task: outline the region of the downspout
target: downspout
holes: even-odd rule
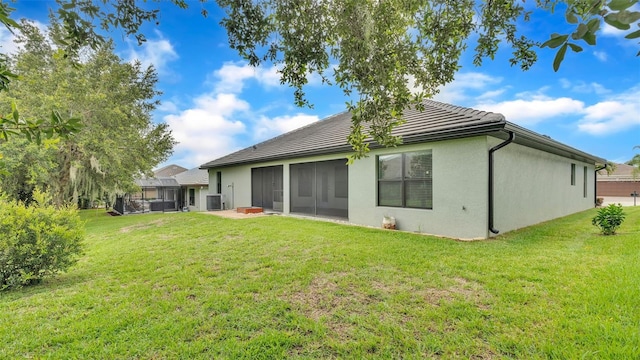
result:
[[[598,171],[605,169],[606,169],[607,165],[606,161],[603,166],[599,168],[596,168],[594,172],[594,207],[598,206],[597,205],[597,177]]]
[[[489,159],[488,192],[488,228],[490,232],[497,235],[500,231],[494,228],[494,218],[493,214],[494,210],[494,179],[493,158],[493,154],[498,150],[506,146],[512,142],[515,137],[515,133],[511,131],[507,131],[509,134],[509,138],[505,141],[497,145],[489,150]]]

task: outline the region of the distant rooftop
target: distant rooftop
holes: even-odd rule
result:
[[[174,176],[174,177],[180,185],[202,185],[200,186],[208,185],[209,180],[208,176],[208,172],[209,171],[197,168],[194,168],[187,171],[178,174]]]
[[[181,166],[173,164],[172,164],[165,166],[156,170],[154,170],[154,177],[158,178],[165,177],[170,177],[186,171],[187,171],[187,169]]]

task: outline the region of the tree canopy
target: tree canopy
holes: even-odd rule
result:
[[[346,103],[353,116],[352,131],[348,139],[354,150],[353,159],[367,155],[371,140],[383,146],[394,146],[401,142],[400,138],[392,135],[392,129],[403,122],[403,111],[408,107],[422,108],[423,99],[433,96],[441,86],[453,80],[461,54],[470,44],[469,37],[476,36],[474,63],[479,66],[486,58],[493,59],[500,48],[510,47],[512,51],[510,64],[527,70],[536,62],[539,46],[558,49],[552,65],[556,71],[569,50],[580,53],[584,46],[595,46],[599,32],[605,23],[622,31],[633,30],[625,37],[633,42],[640,37],[640,12],[634,10],[639,0],[536,0],[526,4],[523,0],[496,1],[454,0],[352,0],[330,1],[306,0],[216,0],[217,5],[226,13],[221,22],[228,34],[229,45],[254,67],[266,62],[274,63],[280,68],[281,82],[294,88],[295,103],[300,106],[311,106],[305,97],[304,89],[310,74],[317,74],[327,83],[338,85],[347,97],[356,100]],[[117,26],[142,43],[145,39],[140,27],[145,21],[158,21],[158,11],[141,6],[134,0],[58,0],[59,6],[55,14],[62,24],[60,36],[53,39],[66,56],[72,56],[85,45],[96,47],[104,40],[98,29],[108,30]],[[541,44],[523,34],[520,26],[531,18],[533,9],[549,12],[562,17],[574,30],[565,34],[550,34],[549,40]],[[5,15],[0,16],[0,21],[11,29],[18,28],[10,17],[8,8],[3,4]],[[183,0],[172,0],[178,7],[185,8],[188,4]],[[0,77],[4,71],[0,62]],[[208,13],[203,6],[203,16]]]
[[[155,85],[158,77],[152,67],[144,69],[139,63],[132,64],[122,61],[114,52],[113,43],[102,43],[97,49],[84,52],[82,58],[75,59],[79,66],[61,56],[61,52],[52,45],[51,38],[60,35],[61,26],[54,22],[46,35],[28,22],[22,22],[18,41],[23,45],[10,64],[10,70],[21,78],[0,94],[0,106],[16,105],[21,111],[21,118],[38,119],[53,111],[62,117],[82,119],[82,125],[72,137],[45,139],[42,146],[29,145],[28,139],[17,138],[0,143],[0,152],[6,155],[3,162],[5,170],[0,176],[0,186],[15,198],[27,201],[34,187],[47,188],[58,204],[83,198],[90,200],[102,198],[106,194],[135,189],[133,178],[150,172],[154,166],[168,158],[174,144],[168,125],[152,123],[151,114],[157,104]]]

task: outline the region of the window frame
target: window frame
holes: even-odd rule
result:
[[[195,206],[195,188],[188,188],[188,206]]]
[[[571,163],[571,186],[575,186],[576,184],[576,165],[575,163]]]
[[[588,174],[588,170],[587,166],[584,166],[583,169],[583,197],[586,198],[588,197],[588,186],[587,182]]]
[[[433,210],[433,149],[427,149],[425,150],[420,150],[400,153],[384,154],[378,155],[376,158],[377,195],[376,204],[380,207],[386,207],[407,208],[414,209]],[[413,183],[414,184],[422,183],[426,182],[430,188],[430,206],[425,207],[419,206],[412,206],[407,204],[407,184]],[[406,158],[410,155],[430,155],[431,159],[428,168],[430,172],[429,176],[423,177],[409,177],[406,173]],[[382,158],[394,156],[400,155],[401,168],[400,179],[381,179],[380,168]],[[400,205],[380,204],[381,195],[380,192],[382,187],[381,184],[400,184]]]

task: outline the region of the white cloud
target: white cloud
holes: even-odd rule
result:
[[[474,108],[503,114],[507,120],[525,126],[531,126],[546,120],[565,117],[572,117],[581,119],[575,125],[578,130],[593,135],[606,135],[623,131],[640,126],[640,86],[636,86],[621,94],[611,95],[591,105],[586,104],[582,101],[567,97],[552,98],[544,94],[545,88],[530,92],[524,92],[516,94],[517,99],[499,102],[493,102],[489,101],[476,104]],[[611,91],[596,83],[587,83],[581,82],[574,84],[562,79],[561,80],[562,87],[570,87],[572,91],[593,93],[600,95],[610,94]]]
[[[280,76],[275,65],[270,68],[258,67],[254,67],[242,62],[225,62],[221,68],[213,73],[213,81],[216,92],[220,92],[241,93],[243,89],[244,85],[247,80],[253,79],[265,87],[274,87],[280,85]]]
[[[537,97],[539,98],[528,100],[521,99],[492,103],[491,102],[478,104],[474,107],[481,110],[499,113],[503,114],[508,121],[523,125],[532,125],[550,118],[575,114],[581,112],[584,107],[584,103],[580,101],[565,97],[555,99]]]
[[[568,79],[564,78],[561,78],[559,81],[562,88],[567,89],[571,87],[571,83]]]
[[[292,116],[288,115],[269,118],[265,116],[261,116],[254,128],[254,140],[264,140],[296,129],[310,124],[319,120],[318,116],[299,113]]]
[[[15,43],[16,36],[8,30],[5,26],[0,26],[0,46],[2,54],[14,54],[24,45]],[[28,22],[32,25],[38,28],[42,34],[48,34],[48,29],[47,24],[34,20],[28,19]],[[18,29],[14,31],[19,31]]]
[[[605,135],[626,130],[640,126],[640,86],[636,86],[625,93],[611,97],[606,100],[587,107],[584,110],[585,115],[578,123],[578,130],[594,135]]]
[[[595,82],[587,83],[583,81],[571,82],[568,80],[563,78],[559,80],[561,85],[563,89],[569,89],[574,92],[583,93],[593,93],[598,95],[602,95],[611,93],[611,90],[607,89],[607,88],[600,84]]]
[[[158,39],[147,39],[147,41],[140,46],[135,45],[130,41],[128,41],[129,47],[127,57],[128,61],[132,62],[136,60],[140,61],[145,68],[152,64],[159,74],[168,72],[167,64],[172,61],[177,60],[179,57],[170,41],[163,38],[162,33],[156,30],[155,33]]]
[[[168,115],[163,118],[170,127],[174,137],[178,143],[175,148],[176,155],[191,163],[185,165],[196,166],[229,153],[238,149],[235,136],[246,132],[246,125],[235,117],[249,110],[250,106],[247,102],[238,98],[233,94],[218,94],[216,95],[203,95],[194,100],[194,107],[183,111],[176,115]]]
[[[157,108],[158,111],[169,113],[175,113],[179,111],[178,107],[174,102],[170,101],[162,101],[160,105]]]
[[[594,93],[600,95],[610,93],[611,91],[602,85],[598,83],[592,82],[591,83],[579,82],[579,83],[574,86],[573,86],[572,90],[576,92],[587,93]]]
[[[178,113],[176,104],[169,101],[157,109],[178,114],[165,115],[164,120],[168,123],[178,144],[175,148],[174,159],[185,166],[197,166],[230,153],[247,145],[242,143],[248,138],[255,142],[264,140],[309,124],[319,120],[318,116],[299,113],[292,115],[285,114],[273,117],[264,114],[276,110],[270,106],[257,110],[252,109],[248,102],[240,98],[240,93],[249,85],[248,80],[253,80],[263,87],[270,87],[279,85],[279,76],[275,67],[267,68],[260,67],[254,68],[245,63],[225,62],[219,70],[214,71],[206,83],[212,87],[212,92],[200,96],[195,99],[191,108]]]
[[[436,100],[447,103],[460,104],[462,101],[470,98],[470,94],[467,94],[469,90],[476,91],[482,91],[491,85],[499,84],[503,79],[499,77],[494,77],[486,74],[475,72],[467,72],[465,73],[458,73],[455,78],[454,81],[440,88],[440,92],[434,96],[434,100]],[[495,96],[500,95],[502,90],[495,90],[491,93],[484,92],[485,98],[489,96]]]
[[[623,38],[625,36],[629,33],[637,30],[637,26],[635,24],[631,24],[631,28],[628,30],[621,30],[607,24],[606,22],[602,21],[601,26],[601,35],[619,38]],[[627,9],[627,10],[632,12],[636,12],[640,11],[640,5],[636,4]]]
[[[608,58],[608,56],[606,52],[602,51],[594,51],[593,53],[595,57],[599,60],[603,62],[606,62]]]
[[[10,32],[6,27],[2,26],[0,29],[0,46],[3,54],[7,54],[16,53],[18,46],[14,41],[16,36]]]
[[[480,100],[484,101],[496,98],[503,94],[505,91],[505,89],[499,89],[497,90],[487,91],[476,97],[476,100]]]

